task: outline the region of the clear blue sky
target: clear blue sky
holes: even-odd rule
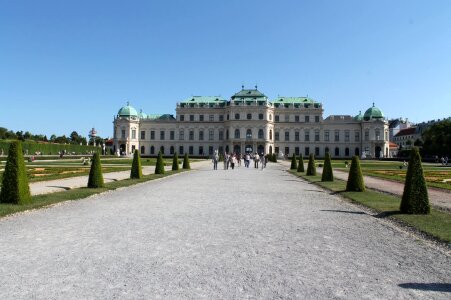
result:
[[[251,88],[255,85],[271,99],[278,96],[309,96],[323,103],[325,114],[355,114],[370,107],[374,101],[388,118],[407,117],[415,122],[451,116],[451,1],[381,0],[278,1],[234,0],[147,1],[43,0],[0,0],[0,126],[15,130],[28,130],[35,134],[69,134],[74,130],[85,136],[93,125],[103,137],[112,136],[112,118],[128,99],[134,107],[148,113],[175,113],[175,103],[192,95],[220,95],[228,99],[244,85]]]

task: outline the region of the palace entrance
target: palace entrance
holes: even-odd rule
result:
[[[253,152],[253,148],[252,145],[246,145],[245,148],[245,153],[252,153]]]
[[[257,152],[260,156],[260,154],[264,154],[264,146],[263,145],[259,145],[257,148]]]
[[[241,149],[240,145],[234,145],[233,152],[237,154],[241,153]]]

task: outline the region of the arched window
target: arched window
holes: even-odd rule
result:
[[[345,156],[348,157],[349,157],[349,152],[350,154],[349,148],[345,148]]]
[[[360,152],[358,147],[356,147],[355,150],[355,155],[359,156],[360,154],[359,155]]]
[[[247,129],[246,133],[246,137],[247,139],[251,139],[252,137],[252,130],[251,129]]]
[[[270,129],[269,134],[269,139],[272,140],[272,129]]]
[[[235,119],[238,120],[240,119],[240,114],[238,113],[235,114]]]
[[[141,153],[140,151],[141,154],[145,154],[145,148],[146,147],[142,146],[140,148]]]
[[[240,130],[239,129],[235,129],[234,138],[240,138]]]
[[[380,140],[381,139],[380,134],[380,130],[378,129],[375,130],[376,140]]]
[[[340,155],[340,151],[338,147],[336,147],[335,150],[335,156],[339,157],[338,156]]]
[[[226,130],[226,139],[229,139],[229,130]]]
[[[258,137],[259,139],[263,139],[264,137],[264,133],[263,129],[259,129],[258,133]]]
[[[263,120],[263,115],[261,112],[258,116],[259,120]]]
[[[156,147],[152,146],[150,148],[150,154],[155,154],[155,148]]]

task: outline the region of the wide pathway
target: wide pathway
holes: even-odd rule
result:
[[[212,171],[210,164],[204,164],[204,168],[94,196],[84,200],[67,202],[45,209],[37,210],[0,219],[0,299],[271,299],[323,299],[332,298],[355,299],[449,299],[451,295],[451,257],[443,250],[437,249],[405,233],[326,192],[287,173],[280,164],[269,164],[266,170],[246,169]]]
[[[391,180],[387,180],[382,178],[378,178],[370,176],[364,176],[364,182],[366,187],[376,190],[395,195],[402,196],[404,189],[404,183],[399,182]],[[446,210],[451,212],[451,191],[428,187],[428,194],[431,205],[437,208]],[[349,173],[342,171],[334,169],[334,176],[335,178],[347,181]],[[287,168],[289,168],[292,162],[287,160],[279,162]],[[317,172],[322,175],[322,168],[317,167]],[[305,164],[305,168],[308,166]]]

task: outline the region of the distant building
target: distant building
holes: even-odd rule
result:
[[[422,140],[421,139],[421,134],[418,129],[418,127],[412,127],[405,129],[401,130],[394,136],[393,141],[396,145],[397,144],[398,148],[401,147],[404,149],[409,149],[414,146],[414,142],[418,139]]]
[[[411,122],[406,118],[407,119],[399,118],[397,119],[395,119],[389,120],[389,140],[393,142],[394,141],[393,139],[396,134],[401,130],[409,128],[412,126]]]
[[[175,118],[172,114],[150,115],[138,111],[128,104],[120,109],[114,119],[114,150],[127,155],[138,149],[142,155],[155,156],[160,151],[165,155],[170,155],[177,151],[181,156],[185,153],[196,156],[211,156],[214,151],[242,153],[248,152],[269,153],[281,153],[285,155],[302,154],[306,156],[311,153],[322,158],[327,151],[334,157],[350,157],[354,155],[379,158],[389,156],[389,128],[382,111],[373,105],[362,114],[353,117],[349,115],[332,115],[324,119],[322,104],[307,97],[278,97],[271,101],[257,89],[247,89],[243,88],[228,100],[218,96],[194,96],[177,103]]]

